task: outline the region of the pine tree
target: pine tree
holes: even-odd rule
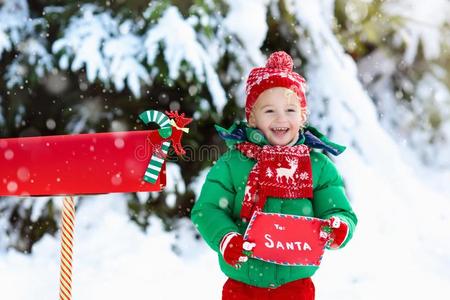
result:
[[[138,114],[148,109],[182,111],[196,120],[190,126],[190,134],[183,138],[190,157],[181,160],[170,150],[168,162],[179,166],[184,172],[171,168],[180,175],[180,183],[172,190],[167,189],[160,193],[151,193],[147,196],[128,194],[129,217],[144,228],[148,225],[148,216],[154,214],[162,218],[169,229],[177,218],[188,216],[195,198],[194,192],[188,186],[202,169],[218,158],[219,151],[209,151],[206,157],[201,145],[219,145],[220,141],[215,134],[213,124],[221,122],[230,123],[237,118],[242,118],[242,112],[237,106],[231,91],[241,80],[239,72],[230,76],[229,70],[240,70],[236,57],[244,57],[239,41],[222,26],[225,5],[221,2],[197,1],[188,5],[182,1],[152,1],[144,8],[138,0],[120,4],[59,1],[53,3],[6,0],[0,7],[0,54],[2,78],[0,82],[0,137],[14,137],[78,133],[152,129],[138,121]],[[36,201],[13,199],[1,203],[0,218],[9,220],[5,229],[10,238],[10,245],[22,251],[31,251],[32,246],[45,232],[54,233],[60,215],[53,204],[54,199],[48,198],[45,205],[35,205]],[[175,196],[176,204],[169,204],[164,200],[171,195]],[[32,214],[42,215],[43,220],[29,218]]]

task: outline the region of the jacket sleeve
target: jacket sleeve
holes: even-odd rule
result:
[[[342,178],[334,164],[329,158],[322,154],[324,160],[324,164],[320,173],[317,185],[313,192],[313,204],[315,216],[322,219],[327,219],[333,216],[337,216],[349,225],[349,232],[345,240],[341,246],[341,248],[345,246],[352,237],[357,223],[357,218],[350,204],[346,195]]]
[[[191,212],[191,219],[205,241],[214,251],[219,251],[219,245],[222,238],[228,233],[233,231],[238,232],[238,226],[233,222],[232,213],[236,193],[233,186],[230,167],[223,155],[216,163],[209,172],[204,183],[200,194]]]

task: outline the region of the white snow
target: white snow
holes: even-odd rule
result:
[[[198,41],[194,30],[188,21],[184,20],[180,13],[176,7],[169,7],[164,13],[155,26],[150,29],[147,33],[144,41],[146,50],[147,62],[148,65],[153,65],[155,59],[158,54],[160,43],[164,48],[164,56],[169,68],[169,78],[173,80],[178,78],[182,69],[182,63],[186,61],[193,70],[197,79],[201,82],[205,82],[211,94],[213,102],[220,114],[227,101],[225,92],[214,69],[216,62],[211,60],[211,57]]]
[[[76,72],[85,66],[87,78],[91,83],[98,77],[101,81],[106,81],[109,75],[106,62],[103,60],[102,47],[103,42],[113,34],[117,32],[118,24],[107,11],[96,15],[96,5],[83,5],[80,10],[82,13],[81,17],[73,17],[62,38],[56,40],[52,46],[53,53],[64,52],[61,56],[59,66],[64,69],[67,65],[67,61],[72,57],[71,70]]]
[[[26,26],[29,15],[28,4],[26,0],[4,0],[0,9],[0,58],[2,57],[2,53],[8,51],[12,49],[13,45],[17,45],[23,37],[24,30]]]
[[[167,205],[171,208],[175,207],[176,202],[176,198],[177,192],[183,194],[186,190],[185,184],[181,174],[181,170],[178,164],[170,162],[166,162],[166,184],[165,191],[167,194],[165,201]]]
[[[45,72],[51,70],[53,66],[52,58],[42,43],[36,39],[32,38],[28,38],[21,46],[22,53],[28,58],[28,64],[35,66],[34,70],[37,76],[42,78],[45,74]]]
[[[1,55],[3,51],[7,51],[11,50],[11,43],[8,38],[8,37],[4,31],[2,31],[4,30],[0,31],[0,55]]]
[[[404,58],[408,64],[412,63],[416,56],[420,46],[422,47],[425,58],[430,60],[438,57],[441,51],[442,45],[447,42],[448,36],[441,34],[440,29],[449,22],[450,8],[450,3],[446,0],[438,0],[424,1],[406,0],[394,1],[390,0],[384,4],[384,9],[387,14],[393,16],[400,16],[403,23],[404,23],[400,30],[396,33],[398,40],[404,43],[406,47]]]
[[[446,27],[450,13],[450,2],[440,0],[425,2],[403,0],[401,1],[384,1],[382,7],[384,14],[393,18],[398,24],[392,41],[397,49],[392,51],[393,45],[387,46],[383,45],[358,62],[358,67],[361,78],[376,104],[383,127],[404,144],[414,149],[418,158],[428,165],[442,169],[450,167],[450,152],[444,150],[450,146],[450,120],[449,116],[450,94],[446,78],[445,65],[439,65],[448,50],[450,40],[448,31]],[[424,70],[420,67],[425,61],[427,66]],[[423,57],[417,55],[422,48]]]
[[[267,34],[268,28],[266,23],[267,5],[270,1],[264,0],[251,0],[245,1],[231,0],[227,0],[229,7],[229,11],[223,22],[225,30],[231,34],[235,35],[242,45],[231,47],[231,49],[235,54],[240,67],[243,71],[230,72],[233,77],[244,74],[248,74],[253,67],[265,65],[265,58],[260,49]],[[240,77],[241,81],[236,88],[237,103],[241,106],[245,106],[245,87],[246,77]]]
[[[266,37],[268,29],[266,22],[267,6],[270,1],[268,0],[251,0],[245,1],[231,0],[227,0],[228,5],[230,6],[230,10],[225,20],[224,24],[230,32],[236,34],[241,41],[248,55],[252,59],[254,64],[258,66],[264,65],[265,59],[261,54],[260,48]]]
[[[107,59],[110,60],[110,65],[111,79],[118,91],[123,91],[126,82],[133,94],[140,98],[141,81],[150,84],[150,77],[144,66],[139,62],[143,57],[141,49],[142,40],[137,36],[130,34],[125,34],[116,38],[112,38],[105,42],[104,49],[104,54]]]
[[[87,78],[91,83],[98,79],[107,85],[112,82],[117,91],[122,91],[126,84],[136,97],[140,97],[142,86],[151,84],[151,79],[158,75],[158,69],[154,65],[161,45],[163,49],[163,55],[168,67],[168,80],[166,84],[170,85],[184,73],[189,81],[194,73],[199,82],[206,84],[217,110],[220,114],[227,101],[225,92],[215,71],[218,55],[210,55],[199,41],[195,31],[189,22],[183,18],[177,8],[173,6],[168,7],[155,25],[150,27],[144,35],[140,36],[137,33],[139,22],[134,23],[128,20],[120,24],[119,17],[113,17],[110,11],[103,12],[94,4],[85,4],[80,7],[81,14],[72,18],[62,37],[53,43],[51,51],[55,54],[60,54],[59,67],[63,69],[69,68],[73,71],[78,71],[82,68],[86,69]],[[147,72],[148,66],[152,66],[152,75]],[[0,41],[3,39],[0,30]],[[9,46],[5,42],[4,47]]]
[[[186,220],[181,221],[176,229],[169,233],[165,232],[158,218],[150,218],[150,226],[148,232],[143,232],[126,217],[126,201],[121,194],[90,197],[84,200],[77,211],[75,223],[75,232],[73,266],[73,299],[137,299],[141,298],[162,299],[178,299],[183,297],[189,299],[219,299],[221,283],[226,279],[217,269],[210,267],[217,264],[216,257],[204,244],[195,242],[192,224]],[[0,255],[0,279],[2,283],[1,297],[12,300],[17,299],[57,299],[59,286],[59,239],[46,236],[36,246],[31,256],[22,255],[12,250]],[[180,256],[174,255],[175,250]]]
[[[46,28],[47,23],[42,17],[30,18],[28,3],[24,0],[4,0],[0,9],[0,60],[4,52],[14,51],[16,52],[12,61],[6,68],[4,76],[7,88],[11,88],[14,86],[19,86],[23,89],[24,77],[30,73],[29,69],[26,65],[33,66],[32,70],[38,77],[42,77],[47,72],[53,68],[52,58],[45,48],[46,42],[43,37],[46,35],[45,29],[36,29],[39,28]]]
[[[450,233],[445,228],[449,227],[449,217],[442,212],[450,210],[449,195],[433,189],[422,175],[423,166],[415,161],[410,151],[396,144],[378,122],[374,105],[363,89],[357,77],[355,64],[344,52],[331,32],[329,26],[322,21],[320,5],[315,1],[303,1],[292,6],[303,26],[312,32],[310,40],[303,40],[306,48],[321,50],[307,53],[308,66],[306,76],[311,88],[310,102],[313,124],[321,124],[325,128],[332,126],[334,139],[351,147],[335,161],[347,182],[347,190],[360,221],[353,241],[343,250],[327,254],[322,267],[316,276],[318,299],[420,299],[449,293],[450,285],[442,284],[450,279],[448,268],[450,264]],[[314,99],[325,99],[327,120],[319,119],[314,109]]]

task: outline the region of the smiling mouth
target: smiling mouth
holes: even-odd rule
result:
[[[271,128],[271,131],[276,135],[283,135],[289,131],[289,128],[287,127],[273,127],[275,128]]]

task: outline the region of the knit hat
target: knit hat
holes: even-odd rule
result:
[[[259,95],[266,90],[275,87],[284,87],[289,89],[296,93],[299,98],[301,107],[306,109],[305,84],[305,79],[297,73],[293,71],[293,60],[285,51],[279,51],[271,54],[264,67],[253,68],[250,73],[246,85],[246,93],[247,95],[245,111],[247,120],[249,120],[249,116],[256,101]]]

